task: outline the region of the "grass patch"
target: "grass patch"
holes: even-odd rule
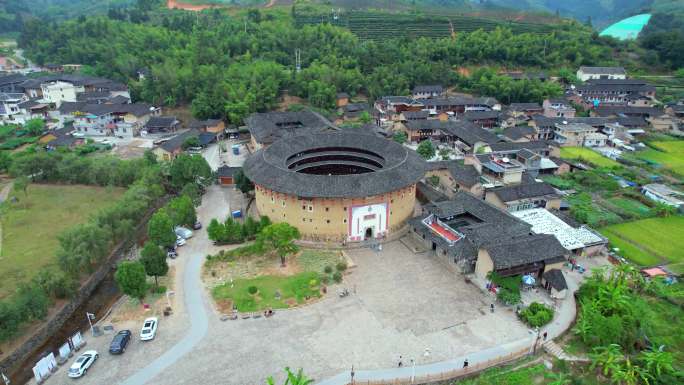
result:
[[[514,370],[511,366],[507,366],[498,368],[494,368],[486,370],[476,378],[458,381],[458,384],[465,385],[509,385],[532,384],[542,383],[546,369],[543,364],[538,364]],[[456,385],[456,382],[451,383]]]
[[[621,217],[597,204],[595,202],[589,194],[585,193],[571,195],[567,200],[571,206],[571,214],[579,221],[587,224],[592,227],[599,227],[614,223],[618,223],[622,221]]]
[[[622,250],[621,254],[637,263],[644,265],[652,265],[660,262],[679,263],[684,262],[684,216],[673,216],[664,218],[652,218],[610,226],[601,229],[601,233],[608,237],[614,245]]]
[[[13,203],[9,200],[3,204],[2,223],[2,248],[0,256],[0,274],[3,278],[0,282],[0,298],[10,294],[19,283],[27,281],[42,267],[55,265],[56,261],[55,254],[59,245],[57,237],[62,231],[74,225],[85,222],[91,214],[113,203],[123,194],[124,189],[89,186],[72,186],[31,184],[28,188],[28,196],[24,195],[23,191],[14,191],[11,195],[19,200]]]
[[[334,268],[337,263],[343,261],[343,259],[339,252],[335,252],[310,249],[304,249],[297,257],[297,262],[303,271],[322,272],[326,266],[331,266]]]
[[[561,159],[577,160],[589,163],[595,166],[608,168],[619,167],[619,163],[596,152],[587,148],[575,147],[561,147]]]
[[[250,312],[263,310],[269,308],[280,309],[285,308],[306,302],[307,298],[316,298],[320,297],[318,273],[312,272],[305,272],[290,276],[279,276],[267,275],[249,279],[238,279],[230,283],[219,285],[212,290],[213,297],[217,300],[230,299],[240,312]],[[248,290],[252,285],[258,289],[256,294],[250,294]],[[276,292],[280,293],[280,298],[276,298]]]
[[[675,141],[658,141],[650,142],[650,145],[654,147],[636,153],[637,158],[665,168],[679,175],[684,175],[684,141],[677,140]]]
[[[651,209],[647,206],[640,202],[635,200],[623,197],[614,197],[607,200],[610,204],[614,205],[628,213],[638,217],[646,217],[651,215]]]

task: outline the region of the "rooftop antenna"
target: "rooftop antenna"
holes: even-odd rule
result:
[[[296,67],[296,71],[299,72],[301,71],[301,51],[298,47],[295,51]]]

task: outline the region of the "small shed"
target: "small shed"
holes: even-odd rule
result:
[[[551,269],[551,270],[544,272],[542,278],[542,286],[549,291],[552,298],[562,299],[566,297],[568,288],[567,283],[563,274],[561,270],[557,269]]]
[[[338,108],[345,107],[349,102],[349,96],[347,93],[341,92],[343,93],[338,93],[336,96],[336,105]]]
[[[218,181],[219,185],[226,186],[235,184],[234,179],[234,175],[242,168],[238,167],[222,166],[217,170]]]

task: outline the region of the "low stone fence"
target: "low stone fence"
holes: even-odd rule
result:
[[[388,378],[373,380],[350,380],[344,385],[404,385],[423,384],[438,383],[476,374],[484,370],[497,366],[512,362],[530,354],[532,347],[531,345],[517,351],[485,361],[474,364],[465,368],[454,369],[442,372],[411,376],[405,376],[394,378]]]

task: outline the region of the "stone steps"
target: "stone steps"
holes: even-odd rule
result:
[[[590,361],[588,358],[583,357],[579,357],[570,355],[563,350],[560,346],[553,341],[549,340],[543,344],[543,348],[546,352],[555,357],[562,360],[567,361],[587,362]]]

